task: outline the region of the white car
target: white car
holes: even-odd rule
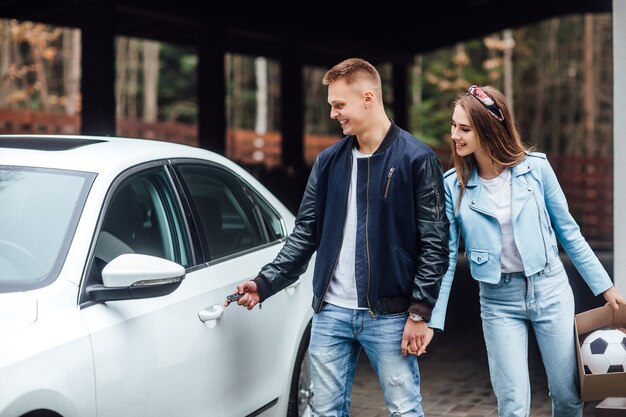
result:
[[[17,135],[0,137],[0,416],[74,417],[173,416],[188,417],[301,416],[310,413],[311,384],[306,353],[310,334],[312,287],[311,268],[295,283],[250,311],[238,306],[222,307],[227,295],[233,293],[238,283],[255,277],[262,266],[274,259],[295,222],[292,213],[246,170],[226,158],[200,148],[159,141],[109,137]]]

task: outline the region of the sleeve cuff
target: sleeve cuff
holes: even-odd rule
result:
[[[432,312],[432,308],[424,303],[422,302],[416,302],[411,305],[408,310],[408,313],[414,313],[419,315],[424,318],[425,321],[428,322],[430,321]]]
[[[260,301],[261,303],[271,295],[271,292],[269,284],[267,280],[264,276],[259,274],[256,278],[253,279],[253,282],[255,282],[257,286],[257,292],[259,293]]]

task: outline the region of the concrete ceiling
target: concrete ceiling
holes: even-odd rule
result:
[[[324,66],[331,65],[346,57],[359,56],[375,61],[410,62],[415,54],[432,50],[500,30],[537,22],[551,17],[590,12],[611,12],[612,0],[527,0],[521,1],[499,0],[384,0],[372,3],[318,0],[314,2],[269,2],[232,0],[218,3],[198,0],[157,1],[149,0],[0,0],[0,17],[35,21],[79,28],[98,20],[100,28],[103,20],[110,24],[115,34],[152,39],[193,47],[204,41],[217,44],[226,51],[277,58],[294,57],[301,63]]]

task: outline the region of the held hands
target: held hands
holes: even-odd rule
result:
[[[603,295],[608,304],[616,311],[619,310],[619,305],[626,305],[626,301],[620,293],[615,286],[613,286],[604,292]]]
[[[426,353],[426,348],[432,340],[434,332],[433,329],[429,328],[425,321],[415,322],[411,320],[407,320],[403,333],[401,349],[404,356],[408,354],[420,356],[424,353]]]
[[[257,284],[253,281],[246,281],[241,284],[237,285],[235,293],[239,294],[243,294],[243,296],[237,300],[237,304],[241,306],[245,307],[249,310],[260,303],[260,296],[257,290]],[[228,299],[224,303],[224,307],[228,307],[231,303]]]

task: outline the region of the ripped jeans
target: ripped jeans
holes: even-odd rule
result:
[[[350,413],[350,396],[357,360],[362,347],[365,351],[372,366],[379,378],[386,405],[391,417],[420,417],[425,416],[421,405],[420,376],[416,355],[403,356],[401,350],[402,335],[407,318],[406,313],[381,315],[373,319],[367,310],[354,310],[326,304],[319,313],[314,315],[309,350],[314,394],[313,399],[313,417],[348,417]]]
[[[529,327],[533,328],[541,354],[548,381],[554,417],[582,417],[583,404],[578,394],[578,374],[575,350],[574,314],[575,310],[573,293],[566,273],[560,259],[556,259],[545,270],[526,278],[523,273],[503,274],[499,283],[495,284],[480,283],[481,316],[488,357],[492,385],[498,401],[499,417],[528,417],[530,413],[530,385],[528,365],[528,349]]]

